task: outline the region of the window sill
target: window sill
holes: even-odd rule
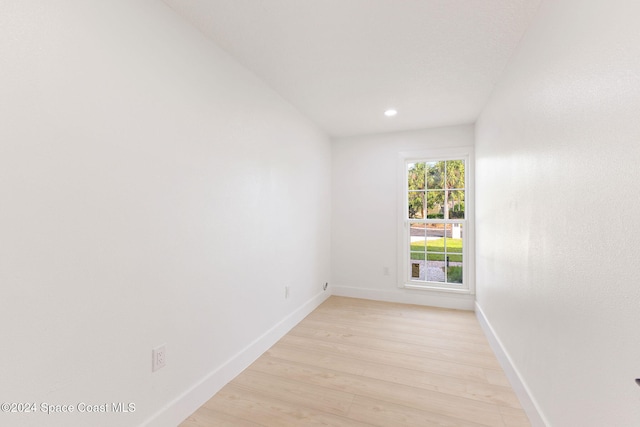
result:
[[[470,289],[464,288],[457,288],[441,286],[435,283],[430,285],[428,281],[424,285],[422,284],[405,283],[402,287],[406,289],[435,292],[440,293],[454,294],[465,295],[472,295],[473,293]]]

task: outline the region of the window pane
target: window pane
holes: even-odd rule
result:
[[[407,165],[408,190],[425,190],[425,180],[426,176],[425,171],[425,163],[411,163]]]
[[[426,281],[441,282],[445,282],[445,274],[444,269],[445,263],[443,260],[443,254],[427,254],[426,277]]]
[[[444,191],[427,191],[427,218],[442,219],[444,218]]]
[[[456,262],[450,261],[449,263],[449,267],[447,267],[447,283],[463,283],[463,272],[462,259],[460,262]]]
[[[424,192],[420,191],[413,191],[409,192],[408,199],[408,217],[411,219],[423,219],[425,214],[424,207]]]
[[[446,251],[448,254],[457,253],[461,254],[463,251],[463,226],[460,224],[447,224],[446,243]]]
[[[465,190],[449,190],[447,196],[447,203],[449,219],[464,219],[465,215]]]
[[[410,276],[412,280],[418,280],[425,281],[424,275],[425,274],[424,267],[425,262],[423,258],[423,260],[414,260],[410,261]],[[424,256],[424,254],[421,255]]]
[[[445,224],[430,224],[426,224],[426,236],[427,244],[426,242],[427,252],[444,252],[444,242]]]
[[[465,188],[465,173],[464,160],[452,160],[446,162],[446,188],[451,189],[461,189]]]
[[[432,162],[426,163],[426,167],[427,189],[444,189],[444,181],[445,161],[439,161],[437,162]]]
[[[410,252],[412,261],[424,261],[425,259],[425,253],[423,252],[412,252],[414,251]]]
[[[427,229],[426,224],[420,223],[410,223],[410,237],[411,251],[420,251],[424,253],[426,245],[426,233]]]

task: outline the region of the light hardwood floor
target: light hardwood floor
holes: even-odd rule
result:
[[[511,427],[530,426],[529,422],[494,355],[473,313],[469,312],[373,301],[332,296],[308,316],[270,349],[182,423],[180,427],[247,426],[291,427],[308,426],[374,426],[389,427],[412,426],[496,426]]]

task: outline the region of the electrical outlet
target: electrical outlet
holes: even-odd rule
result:
[[[383,266],[383,275],[388,276],[390,275],[390,272],[389,267],[385,266],[384,268]]]
[[[154,372],[166,365],[166,343],[160,346],[152,349],[152,372]]]
[[[289,286],[285,286],[285,299],[288,299],[290,294],[290,290]]]

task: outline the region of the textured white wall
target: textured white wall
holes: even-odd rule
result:
[[[332,284],[334,294],[386,300],[472,309],[474,297],[415,290],[397,288],[397,265],[398,191],[398,173],[399,153],[403,152],[456,147],[468,147],[473,145],[474,129],[472,124],[424,130],[335,139],[332,145],[332,224],[331,247]],[[389,274],[385,276],[385,268],[388,268]]]
[[[636,1],[545,1],[476,126],[477,300],[550,425],[555,427],[592,426],[640,426],[640,389],[632,381],[640,375],[640,341],[637,334],[640,323],[640,291],[638,276],[640,198],[636,195],[640,174],[640,25],[640,4]]]
[[[4,333],[0,361],[0,401],[61,404],[135,402],[136,412],[128,414],[0,414],[0,425],[37,426],[139,425],[316,295],[329,277],[330,189],[330,142],[293,108],[159,1],[7,1],[0,2],[0,318]],[[151,348],[163,343],[167,346],[167,367],[151,374]],[[284,285],[292,287],[290,299],[284,300]]]

